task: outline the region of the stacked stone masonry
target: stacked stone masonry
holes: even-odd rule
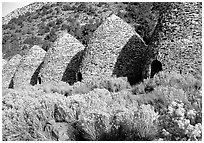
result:
[[[2,70],[2,88],[13,88],[13,79],[15,72],[19,65],[22,58],[22,56],[18,54],[14,56],[4,65],[4,66]]]
[[[63,81],[68,83],[71,84],[76,81],[76,75],[79,69],[80,64],[82,59],[81,59],[83,55],[83,51],[85,48],[78,40],[71,35],[65,32],[61,33],[57,40],[54,44],[54,46],[49,49],[45,56],[44,62],[40,71],[39,76],[40,77],[42,82],[55,81]]]
[[[37,78],[40,67],[46,52],[40,47],[35,45],[30,50],[28,54],[23,57],[20,63],[13,79],[14,83],[14,88],[17,88],[25,85],[29,85],[29,84],[33,85],[37,84]]]
[[[98,28],[94,33],[92,39],[91,39],[85,54],[82,64],[81,72],[85,81],[87,79],[91,76],[109,76],[116,75],[117,77],[126,76],[130,79],[130,78],[134,78],[134,80],[139,81],[143,76],[144,68],[147,63],[148,65],[148,59],[152,53],[151,48],[147,46],[141,38],[130,25],[117,16],[113,14],[101,25]]]
[[[161,33],[161,41],[158,46],[160,49],[160,60],[163,64],[164,70],[169,71],[173,70],[179,72],[183,74],[189,72],[198,78],[201,78],[202,72],[202,2],[175,2],[171,4],[171,10],[165,17],[165,23],[162,23],[167,27],[163,33]],[[200,75],[200,77],[196,76]]]

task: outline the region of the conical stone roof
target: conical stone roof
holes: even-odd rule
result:
[[[32,84],[30,85],[35,85],[37,82],[37,78],[39,70],[39,68],[38,68],[42,62],[45,55],[46,51],[45,51],[40,47],[36,45],[32,47],[28,53],[28,54],[23,57],[16,71],[15,75],[13,79],[14,83],[14,88],[17,88],[22,86]]]
[[[2,88],[13,88],[13,82],[12,84],[13,80],[12,82],[13,79],[12,79],[20,63],[20,61],[22,58],[22,56],[18,54],[14,56],[5,64],[5,65],[2,70]]]
[[[78,40],[71,35],[65,32],[60,35],[57,40],[51,48],[47,51],[42,68],[40,71],[39,76],[40,77],[42,82],[53,81],[61,81],[67,82],[71,84],[76,80],[75,76],[79,69],[80,64],[83,53],[83,51],[85,48]]]
[[[137,72],[143,72],[142,69],[145,65],[145,60],[141,60],[144,58],[144,52],[150,51],[141,38],[130,25],[117,16],[113,14],[101,25],[98,28],[94,33],[91,39],[84,57],[84,59],[81,70],[82,75],[84,79],[88,79],[91,76],[111,76],[114,74],[118,76],[128,76],[133,75]],[[143,66],[139,67],[139,64],[143,64]],[[136,77],[139,78],[141,77]]]

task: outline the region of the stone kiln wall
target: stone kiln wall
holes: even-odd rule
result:
[[[71,35],[65,32],[66,33],[61,33],[57,40],[54,44],[54,46],[49,49],[45,56],[44,62],[40,71],[39,76],[41,78],[42,84],[43,82],[52,81],[63,81],[72,84],[76,79],[75,77],[78,70],[83,53],[83,51],[85,48],[78,40]]]
[[[13,56],[4,66],[2,70],[2,88],[13,88],[13,78],[17,68],[18,68],[19,65],[22,58],[22,56],[18,54],[14,56]]]
[[[114,74],[119,77],[120,76],[128,76],[130,77],[138,73],[135,78],[141,78],[143,70],[138,64],[143,61],[144,67],[146,63],[140,58],[143,58],[145,53],[142,52],[147,52],[148,48],[143,41],[140,36],[136,33],[132,27],[120,18],[113,14],[101,25],[98,28],[94,33],[91,39],[85,54],[84,59],[82,63],[81,74],[82,72],[83,79],[87,79],[91,76],[111,76]],[[148,55],[148,53],[145,54]]]
[[[25,85],[29,85],[29,84],[33,85],[37,84],[37,77],[38,71],[36,71],[42,62],[45,55],[46,51],[45,51],[40,47],[35,45],[35,46],[32,47],[27,55],[24,56],[21,61],[18,68],[17,69],[13,80],[14,82],[14,88],[17,88]]]
[[[164,33],[161,34],[161,40],[160,45],[158,45],[160,48],[160,60],[163,64],[164,70],[168,71],[172,71],[172,70],[183,73],[187,73],[189,72],[196,76],[200,75],[201,76],[197,78],[201,78],[202,72],[202,3],[200,2],[177,2],[175,3],[171,3],[171,10],[167,16],[165,16],[165,23],[162,23],[169,29],[165,29]]]

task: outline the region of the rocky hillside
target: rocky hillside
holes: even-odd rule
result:
[[[149,43],[153,32],[155,31],[155,27],[159,22],[160,9],[155,8],[159,6],[167,10],[168,6],[158,3],[111,3],[62,3],[57,3],[35,3],[30,6],[39,6],[38,9],[32,10],[29,6],[15,11],[12,13],[20,13],[18,14],[14,14],[14,18],[8,14],[8,16],[13,18],[8,22],[6,22],[8,18],[3,18],[3,37],[2,41],[3,47],[3,54],[5,59],[9,58],[18,53],[21,55],[25,54],[33,45],[39,45],[43,47],[46,51],[50,46],[56,39],[57,32],[63,30],[67,30],[69,34],[70,34],[77,38],[83,44],[87,44],[91,35],[104,20],[113,13],[123,19],[134,27],[135,29],[147,43]]]
[[[4,25],[8,24],[9,21],[14,18],[18,18],[20,16],[24,15],[28,12],[34,13],[32,12],[34,12],[38,9],[42,7],[42,6],[46,4],[42,2],[36,2],[31,4],[30,4],[21,8],[19,8],[15,10],[3,17],[2,18],[2,24]]]

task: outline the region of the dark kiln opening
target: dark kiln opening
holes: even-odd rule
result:
[[[38,77],[37,82],[37,84],[41,84],[41,79],[42,78]]]
[[[76,80],[81,82],[83,78],[82,77],[81,71],[80,73],[79,71],[76,75]]]
[[[162,63],[160,61],[156,60],[154,60],[151,65],[151,76],[149,77],[153,78],[155,74],[161,71],[162,71]]]

